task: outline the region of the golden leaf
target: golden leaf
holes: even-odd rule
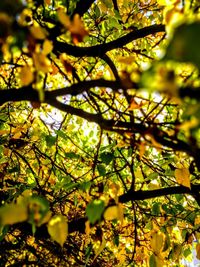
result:
[[[104,237],[103,237],[101,245],[99,247],[95,252],[95,256],[93,260],[93,263],[96,259],[104,249],[106,245],[106,241]]]
[[[200,260],[200,244],[199,242],[196,246],[196,258]]]
[[[27,86],[33,82],[34,78],[33,72],[32,71],[30,67],[31,66],[25,66],[21,69],[20,74],[20,78],[22,86]]]
[[[49,55],[47,54],[51,53],[52,49],[53,51],[53,46],[52,41],[51,41],[47,39],[46,38],[43,44],[43,54],[45,55]]]
[[[61,215],[55,215],[55,216],[51,218],[51,219],[48,223],[48,232],[53,240],[60,244],[62,247],[64,243],[65,242],[68,235],[68,224],[65,217]]]
[[[39,26],[32,26],[28,29],[30,29],[30,32],[32,36],[36,39],[42,40],[46,38],[46,35],[43,29]]]
[[[50,62],[48,58],[47,58],[45,54],[41,53],[34,53],[33,55],[33,59],[35,67],[37,71],[41,71],[45,73],[48,73],[49,72]]]
[[[141,160],[144,155],[146,150],[146,143],[145,142],[141,142],[139,145],[139,155]]]
[[[57,11],[57,15],[59,20],[63,25],[67,30],[70,25],[71,24],[69,16],[67,16],[63,9],[59,8]]]
[[[176,181],[181,185],[186,187],[191,188],[190,179],[190,173],[188,169],[189,168],[182,167],[184,168],[179,168],[175,170],[174,174],[175,174]]]
[[[80,14],[75,14],[72,21],[70,21],[69,17],[65,14],[64,10],[60,9],[58,9],[57,13],[59,21],[63,24],[64,27],[70,31],[72,38],[75,44],[76,43],[83,41],[83,38],[88,35],[88,31],[86,30],[82,21],[79,15]]]
[[[0,223],[3,225],[8,225],[17,223],[22,222],[28,219],[28,213],[27,206],[23,204],[24,205],[18,204],[9,204],[0,208]]]
[[[46,5],[50,5],[51,4],[51,0],[44,0]]]
[[[106,209],[104,213],[104,219],[107,220],[116,220],[114,219],[121,220],[122,222],[123,218],[123,208],[122,204],[119,203],[118,205],[111,206]]]

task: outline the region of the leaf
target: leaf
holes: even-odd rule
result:
[[[73,152],[65,152],[65,156],[66,158],[75,159],[80,159],[80,155],[79,155],[76,153],[72,151]]]
[[[111,206],[106,209],[104,213],[104,219],[107,220],[121,220],[122,222],[123,218],[123,207],[121,203],[120,203],[117,205]]]
[[[68,234],[68,224],[65,217],[61,215],[55,215],[55,216],[51,218],[51,219],[48,223],[48,232],[53,240],[57,242],[60,246],[64,246],[63,245],[67,238]]]
[[[63,190],[68,191],[78,187],[79,185],[79,183],[69,182],[71,183],[64,184],[62,185],[62,189],[65,189]]]
[[[97,165],[97,169],[98,171],[100,176],[105,176],[106,174],[106,169],[104,165],[103,164],[99,164]]]
[[[105,207],[104,202],[105,201],[99,200],[94,200],[88,204],[86,208],[86,214],[90,222],[91,223],[93,224],[99,220],[100,220],[103,213]]]
[[[56,139],[56,137],[51,135],[46,135],[45,138],[46,143],[48,147],[50,147],[54,145],[55,145]]]
[[[175,243],[173,245],[172,254],[172,258],[174,261],[178,259],[181,253],[182,249],[182,245]]]
[[[44,43],[43,44],[43,54],[45,55],[49,55],[47,54],[51,53],[52,49],[53,51],[53,46],[52,41],[45,39]]]
[[[65,13],[64,10],[60,9],[57,12],[58,18],[59,20],[63,25],[66,29],[68,29],[71,34],[73,40],[75,44],[80,42],[83,41],[83,38],[88,35],[88,31],[86,30],[82,21],[79,15],[80,14],[74,14],[72,22],[69,18]]]
[[[108,152],[104,152],[100,154],[100,158],[104,164],[105,163],[107,166],[114,158],[114,157],[113,153]]]
[[[163,233],[162,232],[153,230],[153,232],[151,234],[150,244],[153,251],[153,253],[154,251],[156,255],[160,253],[163,248],[164,243],[165,239],[165,237]]]
[[[155,255],[153,254],[152,254],[149,259],[149,267],[158,267],[156,261]]]
[[[32,36],[36,39],[42,40],[46,38],[46,35],[43,29],[44,28],[42,28],[39,26],[31,26],[29,29],[31,33]]]
[[[63,25],[64,27],[68,29],[71,23],[70,20],[69,16],[66,15],[63,9],[58,9],[57,11],[57,15],[59,20]]]
[[[34,76],[30,66],[26,66],[22,67],[22,68],[20,72],[20,79],[22,86],[26,86],[33,82],[34,78]]]
[[[200,41],[200,23],[198,22],[194,22],[190,24],[183,24],[176,29],[174,33],[174,35],[167,49],[166,56],[165,54],[164,60],[169,59],[182,62],[190,62],[196,64],[199,69],[200,67],[200,55],[199,51]]]
[[[196,248],[196,258],[200,260],[200,243],[197,243]]]
[[[4,226],[6,225],[10,225],[21,222],[26,221],[28,218],[28,213],[27,206],[23,204],[9,204],[0,208],[0,224]]]
[[[102,242],[100,246],[95,252],[95,256],[93,260],[94,263],[95,260],[101,253],[104,249],[106,245],[106,241],[104,237],[103,236]]]
[[[33,55],[33,59],[34,65],[37,71],[41,71],[45,73],[48,73],[50,70],[50,61],[46,56],[46,55],[40,52],[41,53],[34,53]]]
[[[0,242],[3,240],[7,233],[9,229],[9,226],[7,225],[5,226],[0,226]]]
[[[65,140],[69,138],[68,137],[66,133],[64,131],[60,130],[56,130],[55,133],[60,137]]]
[[[36,225],[39,226],[44,223],[44,219],[47,214],[49,211],[49,202],[43,197],[35,195],[34,195],[30,197],[28,201],[29,215],[29,220],[31,223]]]
[[[174,174],[175,174],[176,181],[181,185],[186,187],[191,188],[190,179],[190,173],[188,169],[183,167],[184,168],[179,168],[175,170]]]

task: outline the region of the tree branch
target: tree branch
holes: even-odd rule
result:
[[[153,198],[161,197],[169,195],[182,194],[188,194],[196,198],[196,194],[200,191],[200,185],[191,185],[191,189],[187,187],[181,186],[175,186],[167,188],[163,188],[154,190],[143,191],[141,190],[137,191],[133,191],[131,190],[124,194],[120,196],[119,197],[119,202],[122,203],[126,203],[130,201],[136,201],[145,200]],[[73,220],[68,223],[68,232],[71,233],[76,232],[76,231],[80,233],[85,233],[85,223],[88,219],[85,217],[81,217],[81,218]],[[35,235],[36,238],[49,238],[49,236],[46,225],[45,224],[40,227],[37,228]],[[15,225],[17,229],[22,229],[27,235],[31,235],[32,231],[31,224],[24,222],[25,223],[20,223]]]
[[[149,35],[154,34],[161,32],[165,32],[165,26],[161,24],[156,24],[154,25],[148,26],[138,30],[134,30],[126,35],[115,40],[110,42],[93,46],[89,47],[79,47],[71,45],[68,44],[60,41],[54,40],[54,52],[66,53],[73,56],[78,57],[88,56],[93,57],[101,57],[107,52],[114,49],[123,47],[125,45],[135,40],[145,37]]]
[[[183,87],[185,88],[180,88],[179,91],[179,96],[182,98],[187,97],[194,98],[198,100],[200,100],[200,87],[193,88],[191,87]]]
[[[28,87],[23,87],[19,89],[10,89],[0,90],[0,106],[7,102],[14,101],[12,102],[19,101],[39,101],[38,92],[30,87],[31,86],[26,86]]]
[[[164,188],[153,190],[141,191],[143,190],[135,191],[129,190],[128,192],[120,196],[119,197],[119,202],[123,203],[127,203],[129,201],[144,200],[159,197],[177,194],[188,194],[193,196],[194,198],[199,190],[200,192],[200,185],[191,185],[191,189],[180,185],[181,186],[176,186],[165,188]]]

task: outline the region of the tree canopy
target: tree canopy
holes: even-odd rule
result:
[[[0,0],[0,258],[1,266],[120,266],[148,266],[152,267],[167,266],[184,266],[183,260],[192,260],[192,250],[196,250],[197,258],[200,259],[200,112],[200,5],[198,0],[21,0]]]

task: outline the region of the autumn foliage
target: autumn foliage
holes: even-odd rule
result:
[[[16,0],[0,0],[0,266],[106,266],[143,266],[155,267],[166,266],[185,266],[184,262],[193,261],[193,253],[200,260],[200,136],[200,6],[198,0],[78,0]]]

